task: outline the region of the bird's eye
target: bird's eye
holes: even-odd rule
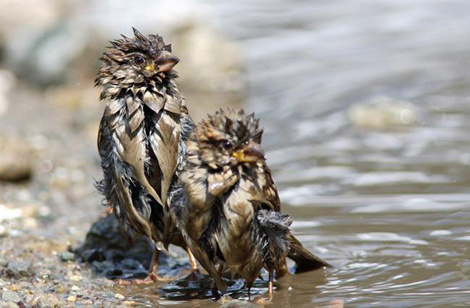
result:
[[[224,141],[223,142],[223,146],[225,149],[229,149],[233,146],[232,145],[231,141],[227,140],[226,140]]]
[[[144,60],[142,56],[135,56],[134,58],[134,62],[135,64],[140,66],[141,65],[144,63]]]

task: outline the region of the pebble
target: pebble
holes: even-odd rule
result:
[[[67,300],[67,301],[71,302],[75,302],[77,299],[78,298],[74,295],[72,295],[68,297]]]
[[[60,256],[61,261],[65,262],[74,261],[75,261],[75,254],[71,252],[65,251],[66,252],[62,252]]]
[[[73,291],[78,291],[81,289],[78,287],[79,286],[73,285],[71,289]]]
[[[78,275],[71,275],[70,277],[69,275],[69,280],[72,281],[80,281],[82,280],[82,276]]]
[[[37,302],[37,308],[52,308],[52,306],[46,299],[40,298]]]
[[[26,158],[24,154],[12,152],[2,152],[0,155],[0,181],[11,182],[17,182],[27,180],[32,177],[32,164],[30,159]]]
[[[0,238],[2,237],[6,237],[8,234],[8,230],[4,225],[0,225]]]
[[[117,299],[122,300],[126,297],[124,295],[117,293],[116,292],[115,297]]]
[[[31,277],[35,275],[35,272],[33,268],[32,269],[32,264],[27,262],[19,262],[13,261],[8,264],[6,268],[6,272],[8,276],[15,279],[19,279],[25,277]]]
[[[2,295],[2,300],[6,302],[12,302],[16,303],[21,301],[21,297],[15,292],[11,291],[4,291]]]
[[[7,220],[12,220],[20,218],[23,216],[23,213],[21,209],[15,208],[11,208],[6,206],[2,204],[0,204],[0,222]]]

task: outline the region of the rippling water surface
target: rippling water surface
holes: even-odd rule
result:
[[[466,1],[301,1],[207,1],[214,9],[216,17],[213,22],[238,41],[246,57],[247,75],[250,85],[249,108],[255,110],[266,128],[264,142],[283,203],[283,209],[295,218],[294,230],[309,249],[335,265],[333,270],[298,275],[279,281],[273,302],[278,307],[322,306],[343,301],[345,305],[392,306],[396,307],[470,305],[470,263],[469,259],[470,181],[470,98],[470,2]],[[383,110],[359,120],[350,117],[352,108],[375,100],[386,96],[389,108],[394,109],[394,101],[403,100],[411,104],[414,120],[412,125],[382,125],[379,129],[370,124]],[[206,299],[184,301],[154,299],[162,305],[201,306],[216,304]],[[260,282],[260,293],[266,285]]]

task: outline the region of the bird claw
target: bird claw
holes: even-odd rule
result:
[[[115,281],[116,284],[121,285],[141,285],[150,284],[155,282],[153,279],[148,276],[146,278],[142,279],[119,279]]]
[[[123,285],[144,285],[151,284],[157,282],[170,282],[176,279],[172,277],[162,277],[152,273],[143,279],[130,279],[128,280],[124,279],[120,279],[116,280],[116,284]]]
[[[253,300],[253,303],[256,304],[264,306],[268,304],[272,303],[273,298],[273,294],[271,293],[269,293],[268,296],[268,298],[261,296],[258,297]]]
[[[155,274],[151,274],[150,276],[151,276],[150,278],[155,282],[170,282],[176,280],[176,277],[162,277]]]

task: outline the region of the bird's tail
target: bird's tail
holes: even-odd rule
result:
[[[300,273],[315,270],[324,267],[332,267],[332,265],[318,257],[313,254],[303,247],[299,240],[291,234],[289,235],[290,249],[288,257],[293,260],[297,264],[295,272]]]

